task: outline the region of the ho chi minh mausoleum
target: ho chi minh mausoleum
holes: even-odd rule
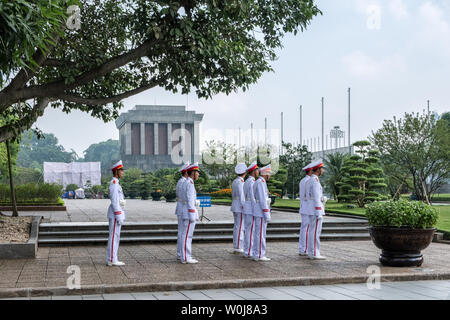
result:
[[[127,112],[120,114],[115,123],[119,131],[120,156],[123,161],[126,168],[139,168],[145,171],[153,171],[160,168],[177,167],[187,161],[192,162],[200,160],[199,139],[199,125],[203,118],[203,114],[199,114],[194,111],[186,111],[185,106],[143,105],[137,105]]]

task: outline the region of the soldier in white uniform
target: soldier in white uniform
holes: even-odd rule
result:
[[[265,256],[266,250],[266,235],[267,223],[271,220],[270,205],[270,201],[269,194],[266,182],[270,179],[271,171],[271,166],[270,164],[260,169],[260,177],[253,185],[256,204],[255,209],[253,213],[255,221],[255,228],[253,238],[253,261],[270,261],[271,259]]]
[[[323,260],[327,258],[320,255],[320,237],[322,228],[323,218],[325,214],[325,205],[326,199],[323,195],[322,191],[322,187],[319,180],[319,176],[321,176],[324,170],[322,162],[312,164],[312,175],[306,185],[306,194],[310,197],[308,209],[311,214],[309,217],[309,227],[307,249],[308,259],[316,259]]]
[[[177,217],[178,222],[177,245],[177,259],[181,261],[182,249],[182,243],[181,236],[183,227],[182,216],[183,210],[182,193],[181,195],[183,184],[188,180],[187,169],[190,164],[189,162],[182,166],[179,170],[181,176],[177,183],[176,188],[176,193],[177,201],[175,213]]]
[[[121,227],[125,219],[125,212],[123,209],[125,202],[122,188],[119,183],[119,179],[123,177],[123,166],[122,161],[119,161],[112,166],[113,177],[109,186],[109,197],[111,201],[107,215],[109,223],[109,233],[106,258],[108,266],[122,266],[126,264],[118,260],[118,251],[120,239],[120,235]]]
[[[243,213],[245,201],[245,198],[243,190],[244,183],[244,179],[247,170],[247,166],[243,163],[238,163],[235,168],[235,171],[238,176],[232,183],[232,204],[230,209],[233,213],[234,219],[233,242],[233,253],[244,253],[243,245],[244,243],[244,236]]]
[[[183,202],[183,216],[182,214],[183,228],[181,237],[182,243],[182,250],[181,261],[184,265],[185,263],[192,264],[199,262],[191,256],[191,250],[192,240],[196,222],[198,219],[198,212],[197,207],[199,206],[199,202],[196,198],[196,192],[194,184],[194,181],[198,179],[199,175],[199,170],[198,163],[194,163],[187,168],[187,172],[188,176],[187,181],[183,185],[182,190],[184,194],[182,198]]]
[[[311,167],[311,163],[305,167],[301,170],[305,171],[306,175],[299,183],[299,192],[300,204],[299,213],[301,216],[301,225],[299,235],[299,255],[303,256],[307,256],[307,236],[309,229],[309,223],[308,225],[309,220],[308,215],[309,217],[309,211],[307,210],[308,206],[308,199],[306,196],[306,191],[305,184],[310,178],[312,174]]]
[[[255,161],[247,168],[247,172],[249,176],[244,183],[243,189],[245,200],[243,213],[244,215],[244,258],[251,258],[252,254],[252,244],[254,229],[255,229],[254,222],[253,210],[255,209],[256,205],[253,186],[256,178],[258,178],[259,174],[258,167],[256,161]]]

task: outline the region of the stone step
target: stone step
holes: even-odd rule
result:
[[[94,238],[100,236],[108,236],[109,230],[105,227],[100,230],[80,230],[60,231],[39,231],[39,239],[56,238]],[[172,236],[177,234],[177,230],[173,229],[166,230],[162,229],[158,230],[125,230],[121,229],[121,237],[128,236],[141,237],[166,235],[170,235]],[[322,234],[331,233],[362,233],[367,232],[367,227],[327,227],[322,229]],[[233,228],[209,229],[195,229],[195,233],[203,235],[221,235],[226,234],[233,235]],[[299,227],[289,228],[284,228],[272,227],[267,229],[267,234],[299,234]]]
[[[89,239],[83,238],[65,238],[60,239],[52,238],[38,240],[39,246],[61,246],[92,245],[97,244],[102,245],[106,245],[107,241],[107,237],[98,237]],[[176,236],[164,236],[142,237],[121,236],[120,243],[174,243],[178,240]],[[330,233],[321,235],[321,241],[331,241],[370,240],[370,237],[368,233],[354,233],[348,234]],[[194,234],[193,242],[232,242],[233,238],[232,235],[208,235],[202,236]],[[267,234],[267,241],[298,241],[298,234]]]
[[[41,223],[39,229],[43,232],[56,232],[79,231],[91,231],[108,229],[108,222],[92,222],[90,223]],[[125,222],[122,226],[122,231],[127,230],[177,230],[178,227],[176,222],[170,223],[147,223]],[[337,222],[323,222],[323,228],[334,227],[367,227],[368,225],[366,221],[356,220],[355,221]],[[216,229],[233,228],[233,222],[197,222],[196,226],[196,230],[205,229]],[[268,229],[273,228],[300,228],[300,222],[296,221],[271,221],[268,225]]]

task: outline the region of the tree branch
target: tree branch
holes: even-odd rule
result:
[[[11,125],[7,125],[0,127],[0,143],[11,138],[17,137],[20,133],[28,129],[43,113],[45,109],[52,100],[49,98],[41,98],[37,102],[29,113],[21,119]]]
[[[157,81],[155,80],[148,84],[132,90],[125,92],[121,94],[106,98],[88,98],[82,97],[78,95],[68,93],[68,94],[64,93],[51,97],[57,99],[58,99],[70,102],[88,105],[102,105],[106,104],[120,101],[126,98],[142,92],[149,89],[153,88],[157,85]]]

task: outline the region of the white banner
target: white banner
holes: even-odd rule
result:
[[[70,163],[52,162],[44,162],[43,166],[44,168],[44,182],[49,183],[56,183],[64,186],[64,189],[69,184],[75,184],[82,188],[85,188],[88,180],[92,186],[101,184],[101,162],[74,162]]]

